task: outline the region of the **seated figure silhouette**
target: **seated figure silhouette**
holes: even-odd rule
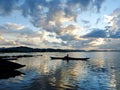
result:
[[[68,63],[69,61],[69,55],[67,54],[64,58],[65,61],[66,59]]]

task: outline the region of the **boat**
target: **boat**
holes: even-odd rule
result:
[[[68,57],[64,56],[66,57],[51,57],[52,60],[59,60],[57,59],[66,60],[82,60],[86,61],[91,58],[80,58]]]

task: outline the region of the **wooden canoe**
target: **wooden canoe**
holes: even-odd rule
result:
[[[67,60],[82,60],[86,61],[90,58],[80,58],[68,57],[51,57],[52,60],[58,60],[56,59]]]

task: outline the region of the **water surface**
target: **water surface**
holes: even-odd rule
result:
[[[70,52],[69,55],[73,57],[90,57],[90,60],[88,61],[70,61],[68,62],[60,60],[52,60],[51,61],[50,56],[65,56],[67,53],[60,52],[62,53],[56,52],[49,52],[45,53],[8,53],[0,54],[1,55],[24,55],[28,54],[37,55],[41,55],[43,56],[27,57],[20,58],[17,60],[12,62],[16,62],[27,66],[25,67],[17,70],[25,74],[23,74],[15,77],[11,77],[8,79],[0,79],[0,90],[120,90],[120,60],[119,55],[120,57],[120,52]]]

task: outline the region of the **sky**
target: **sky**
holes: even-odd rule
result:
[[[35,48],[50,48],[69,49],[79,49],[90,50],[97,49],[120,50],[120,4],[120,0],[0,0],[0,47],[10,47],[23,46],[27,46]]]

